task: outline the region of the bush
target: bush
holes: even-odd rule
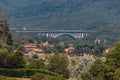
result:
[[[1,76],[0,75],[0,80],[7,80],[7,77]]]
[[[8,78],[4,76],[0,76],[0,80],[14,80],[9,78]]]
[[[50,75],[55,76],[59,74],[57,74],[46,70],[34,69],[0,69],[0,75],[10,77],[30,77],[36,74],[37,73],[47,74]]]
[[[92,77],[90,73],[88,72],[84,72],[84,74],[83,72],[81,76],[82,80],[92,80]]]
[[[64,76],[66,78],[70,77],[69,76],[69,72],[68,68],[69,62],[67,55],[63,54],[55,53],[54,56],[51,57],[48,64],[48,70],[52,71],[53,72],[57,73]]]
[[[38,59],[39,58],[38,54],[33,54],[32,58],[34,59]]]
[[[31,62],[30,63],[30,64],[26,66],[30,69],[44,69],[45,67],[45,65],[43,61],[41,60],[35,60]]]
[[[17,50],[13,53],[9,53],[7,49],[0,49],[0,68],[4,68],[13,69],[20,68],[24,68],[26,64],[24,57],[24,54],[20,51]]]
[[[31,80],[66,80],[60,76],[52,76],[44,74],[41,74],[39,73],[37,74],[33,76],[32,76]]]
[[[120,68],[119,68],[115,70],[115,74],[114,79],[116,80],[120,80]]]

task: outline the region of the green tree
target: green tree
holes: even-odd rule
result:
[[[91,67],[89,71],[93,77],[95,79],[93,80],[103,80],[104,76],[103,75],[104,72],[103,63],[100,59],[97,59]],[[98,78],[99,78],[100,79],[98,79]],[[101,79],[101,78],[102,78],[103,79]]]
[[[0,49],[0,54],[4,54],[9,55],[9,53],[7,49],[3,48]]]
[[[9,69],[17,68],[21,68],[25,67],[25,63],[26,65],[23,53],[21,51],[17,51],[12,54],[8,52],[8,50],[4,48],[0,49],[0,68],[11,68]]]
[[[0,68],[3,68],[7,66],[7,59],[9,56],[8,50],[6,49],[0,49]]]
[[[13,43],[12,38],[12,37],[10,33],[9,32],[9,28],[7,22],[7,20],[3,18],[0,18],[0,43],[2,46],[3,47],[7,47],[7,45],[12,45],[12,41]]]
[[[114,79],[116,80],[120,80],[120,68],[119,68],[115,70],[115,74]]]
[[[84,74],[83,72],[81,76],[82,80],[92,80],[92,76],[89,72],[84,72]]]
[[[7,38],[7,42],[5,42],[9,45],[12,45],[13,44],[12,35],[9,33],[8,32]]]
[[[49,70],[60,74],[64,76],[64,77],[68,77],[69,76],[68,73],[69,75],[68,70],[67,68],[69,63],[68,61],[68,57],[64,54],[55,53],[50,59],[49,61],[48,68]]]
[[[38,60],[30,62],[30,65],[29,63],[28,68],[33,69],[44,69],[45,67],[45,65],[43,61],[41,60]]]
[[[21,51],[17,51],[7,59],[8,66],[6,67],[8,68],[24,68],[26,64],[23,53]]]
[[[105,72],[105,76],[106,80],[117,80],[113,78],[116,76],[115,72],[118,71],[116,70],[120,68],[120,43],[118,43],[120,42],[116,43],[114,48],[112,48],[110,52],[106,55],[106,61],[104,66],[105,70],[104,68]]]
[[[39,58],[38,54],[33,54],[32,57],[34,59],[38,59]]]

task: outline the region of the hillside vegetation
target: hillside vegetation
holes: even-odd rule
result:
[[[94,30],[98,32],[93,36],[102,38],[101,37],[108,40],[116,41],[120,40],[118,37],[120,33],[119,28],[120,30],[120,14],[119,16],[120,11],[119,6],[120,8],[120,0],[33,0],[21,0],[23,1],[17,0],[1,0],[0,2],[1,6],[3,6],[7,12],[6,15],[8,19],[9,23],[11,27],[23,27],[44,29],[79,29],[90,30]],[[112,38],[111,36],[112,34]]]

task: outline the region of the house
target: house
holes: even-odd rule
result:
[[[108,48],[104,50],[104,54],[109,54],[109,53],[111,50],[111,48]]]
[[[35,54],[37,54],[39,58],[38,59],[46,60],[45,59],[46,55],[42,49],[41,49],[35,48],[37,49],[32,49],[34,50],[30,51],[26,54],[25,55],[26,58],[33,58],[31,57]]]
[[[44,60],[46,59],[46,54],[43,53],[38,55],[39,57],[39,59]]]
[[[27,43],[29,44],[25,44],[24,47],[24,48],[26,52],[31,51],[32,51],[37,48],[37,45],[33,43]]]
[[[71,46],[65,49],[66,54],[67,53],[70,53],[74,51],[75,49],[75,47]]]
[[[36,48],[31,51],[35,51],[33,52],[40,54],[38,53],[43,53],[45,52],[41,49],[37,48]]]
[[[39,44],[37,44],[41,47],[45,47],[54,48],[55,46],[51,44],[49,44],[46,40],[45,44],[44,42],[42,42]]]

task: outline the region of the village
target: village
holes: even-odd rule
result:
[[[48,57],[52,56],[54,54],[54,50],[55,50],[55,45],[52,44],[49,44],[47,41],[44,43],[44,42],[41,42],[40,44],[35,44],[35,43],[26,43],[26,44],[24,44],[23,48],[24,48],[24,52],[25,54],[24,55],[25,55],[25,58],[27,58],[27,59],[32,59],[33,58],[37,60],[37,59],[45,60]],[[69,46],[68,47],[64,49],[64,53],[69,55],[71,53],[75,51],[75,47],[72,46]],[[43,48],[47,48],[52,51],[49,51],[49,53],[48,53],[47,49],[45,49],[43,50]],[[46,51],[45,50],[46,50]],[[53,51],[53,52],[52,52]]]
[[[93,54],[95,50],[96,49],[91,49],[90,51],[89,46],[83,49],[83,51],[81,50],[82,51],[78,54],[76,54],[77,50],[77,47],[75,47],[72,45],[70,45],[64,48],[62,52],[56,52],[56,48],[55,44],[50,44],[47,40],[46,42],[42,42],[37,44],[35,43],[25,43],[23,46],[24,55],[25,59],[29,61],[31,59],[38,60],[42,60],[47,61],[47,59],[54,55],[54,53],[66,54],[67,55],[72,59],[74,59],[76,62],[78,58],[79,60],[79,57],[85,55],[83,54],[95,55]],[[108,48],[106,48],[102,50],[101,51],[102,54],[100,55],[104,55],[108,53],[110,53],[108,52],[112,49]],[[98,42],[99,44],[100,42],[97,38]]]

